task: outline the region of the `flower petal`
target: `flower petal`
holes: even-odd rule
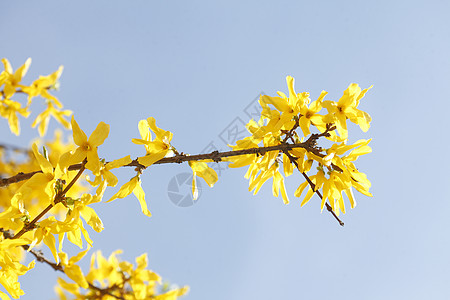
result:
[[[93,147],[97,147],[102,144],[103,144],[104,140],[108,137],[110,129],[110,125],[103,123],[105,122],[100,122],[89,138],[88,143]]]
[[[74,118],[74,116],[72,116],[71,122],[73,134],[73,136],[75,144],[79,146],[83,146],[87,141],[88,140],[86,134],[82,131],[77,123]]]

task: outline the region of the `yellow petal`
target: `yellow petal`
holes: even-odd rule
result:
[[[149,128],[150,128],[148,123],[147,120],[141,120],[138,124],[138,128],[142,139],[146,141],[151,141],[152,139],[151,134],[149,130]]]
[[[94,147],[98,147],[98,146],[103,144],[104,140],[108,137],[110,129],[110,125],[103,123],[105,122],[100,122],[97,126],[96,128],[91,135],[88,141],[91,146]]]
[[[82,249],[83,245],[82,246],[81,231],[79,228],[75,228],[71,231],[67,232],[67,237],[69,241],[75,245],[76,245],[81,249]]]
[[[194,173],[192,181],[192,190],[193,200],[197,200],[198,198],[198,194],[199,194],[196,180],[196,176],[195,173]]]
[[[314,191],[310,188],[307,193],[305,197],[301,203],[301,207],[303,206],[310,201],[310,200],[314,194]]]
[[[217,182],[218,178],[218,177],[217,173],[204,162],[190,161],[189,164],[193,171],[195,177],[195,175],[196,175],[204,179],[207,184],[211,187]]]
[[[87,153],[82,147],[78,147],[75,151],[73,155],[71,155],[70,160],[70,164],[74,164],[82,162],[86,157]]]
[[[283,163],[284,173],[286,177],[291,175],[292,173],[293,175],[293,165],[290,160],[288,156],[284,154],[283,155]]]
[[[90,249],[89,245],[87,248],[87,249],[79,253],[75,256],[74,256],[69,259],[69,265],[75,264],[76,263],[82,259],[87,253]]]
[[[13,72],[12,66],[11,65],[8,59],[4,58],[1,59],[3,60],[1,60],[4,65],[4,67],[5,71],[9,73],[10,74],[14,73]]]
[[[351,206],[352,210],[356,205],[356,201],[355,201],[353,193],[351,188],[349,188],[344,190],[345,193],[349,199]]]
[[[117,193],[115,194],[107,201],[105,202],[109,202],[114,200],[118,198],[124,198],[131,194],[136,186],[137,184],[137,177],[133,177],[130,181],[121,186],[121,187]]]
[[[10,299],[7,294],[3,293],[5,292],[0,291],[0,299],[3,300],[10,300]]]
[[[98,175],[100,171],[101,165],[103,163],[101,163],[97,153],[97,149],[95,148],[87,152],[87,158],[86,169],[91,170],[94,175]]]
[[[37,145],[34,143],[32,146],[32,150],[34,154],[36,159],[38,162],[43,173],[49,174],[53,174],[53,167],[50,162],[46,159],[45,159],[43,155],[38,152]]]
[[[77,265],[72,265],[67,267],[66,267],[64,271],[68,277],[75,281],[78,284],[83,288],[87,289],[89,286],[88,282],[86,281],[85,277],[82,272],[80,267]]]
[[[54,237],[50,232],[47,236],[45,236],[43,240],[46,245],[48,246],[52,253],[55,259],[56,263],[59,263],[59,257],[57,253],[56,246],[56,241]]]
[[[145,199],[145,194],[141,186],[141,183],[139,179],[134,190],[133,191],[133,192],[139,201],[140,205],[141,205],[141,209],[145,216],[151,217],[151,214],[147,207],[147,205]]]
[[[148,124],[150,128],[155,134],[157,138],[165,143],[169,143],[171,141],[172,137],[173,134],[169,131],[166,131],[157,127],[156,125],[156,121],[153,117],[149,117],[147,120]]]
[[[297,189],[294,194],[295,197],[300,197],[304,189],[308,186],[308,181],[307,183],[306,181],[301,184],[300,185]]]
[[[294,89],[294,78],[290,76],[288,76],[287,75],[286,80],[288,86],[289,94],[289,102],[291,105],[295,105],[297,101],[297,95]]]
[[[163,158],[164,158],[168,151],[169,150],[163,150],[163,151],[156,153],[152,153],[143,157],[139,157],[138,160],[138,162],[146,167],[147,167],[153,164]]]
[[[299,121],[299,124],[301,128],[304,135],[304,136],[308,136],[310,134],[310,130],[309,128],[311,123],[309,118],[307,118],[304,116],[302,116]]]
[[[74,116],[72,116],[71,122],[73,134],[74,141],[76,145],[80,146],[84,146],[84,145],[87,141],[88,140],[86,134],[82,131],[77,123],[74,118]]]
[[[85,219],[87,224],[91,226],[96,232],[101,232],[104,228],[103,224],[101,220],[98,216],[93,208],[86,206],[84,206],[80,211],[81,216]]]
[[[109,170],[120,167],[124,166],[132,162],[130,155],[127,156],[113,161],[112,161],[106,164],[107,169]]]
[[[268,104],[272,104],[278,111],[283,112],[288,112],[290,109],[289,105],[287,100],[279,97],[273,97],[265,95],[261,95],[260,98],[263,103]]]
[[[20,82],[27,72],[30,66],[31,62],[31,58],[28,58],[24,64],[16,70],[16,71],[14,75],[14,79],[17,83]]]
[[[61,278],[58,278],[57,281],[59,285],[67,291],[73,294],[77,294],[79,292],[79,288],[78,284],[72,283],[68,283]]]

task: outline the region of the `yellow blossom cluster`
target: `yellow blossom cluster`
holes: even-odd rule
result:
[[[86,224],[98,233],[105,227],[92,205],[101,202],[106,188],[117,186],[118,178],[112,173],[113,169],[133,164],[129,155],[123,158],[107,162],[99,157],[98,150],[108,136],[111,127],[101,121],[89,137],[81,129],[73,116],[70,123],[63,117],[71,115],[70,111],[59,110],[62,106],[58,99],[49,93],[57,84],[63,68],[47,76],[42,76],[30,85],[23,85],[22,80],[31,63],[30,58],[14,73],[8,60],[2,59],[5,70],[0,73],[0,115],[8,120],[11,131],[15,134],[20,134],[20,129],[17,115],[28,116],[33,98],[39,96],[47,101],[47,109],[36,118],[32,126],[39,126],[39,132],[41,136],[45,134],[50,115],[54,117],[65,128],[72,129],[73,141],[64,142],[61,131],[56,131],[54,139],[48,142],[34,140],[30,150],[12,148],[5,144],[0,146],[0,174],[2,181],[0,192],[0,283],[9,294],[0,291],[0,299],[19,298],[24,293],[17,278],[34,267],[34,261],[26,266],[21,263],[27,250],[40,260],[47,262],[58,271],[62,271],[76,283],[71,284],[103,294],[96,299],[106,299],[104,296],[112,293],[111,287],[99,287],[89,284],[95,274],[97,280],[101,278],[107,281],[114,287],[117,283],[116,276],[108,270],[113,266],[103,263],[85,277],[77,263],[93,245]],[[123,184],[119,190],[109,201],[134,193],[140,202],[144,214],[150,217],[140,179],[142,170],[169,154],[172,134],[157,127],[153,118],[139,122],[139,130],[143,139],[132,140],[138,144],[145,144],[146,155],[134,161],[137,173],[131,180]],[[188,289],[171,290],[160,294],[155,294],[155,286],[160,280],[156,274],[146,270],[146,259],[140,256],[137,269],[133,270],[132,265],[126,262],[120,262],[121,274],[128,274],[127,281],[123,283],[121,293],[127,293],[122,299],[143,299],[149,296],[159,299],[175,299]],[[63,251],[64,239],[85,250],[72,257]],[[51,263],[34,249],[46,245],[51,252],[55,262]],[[10,98],[18,94],[29,95],[26,107]],[[83,182],[85,170],[91,171],[95,179]],[[90,193],[87,183],[96,188],[95,193]],[[156,134],[156,139],[152,140],[150,130]],[[98,260],[103,261],[101,255],[97,254]],[[116,261],[111,259],[110,264]],[[62,298],[67,298],[60,293]]]
[[[49,90],[58,88],[58,80],[62,73],[64,67],[60,66],[58,70],[51,74],[46,76],[41,76],[29,85],[23,85],[22,80],[26,74],[32,61],[29,57],[25,63],[14,72],[10,63],[6,58],[2,58],[2,62],[4,66],[4,70],[0,74],[0,87],[2,88],[0,94],[0,115],[8,120],[10,129],[15,135],[20,135],[20,129],[18,115],[25,117],[29,116],[30,112],[29,108],[34,98],[38,96],[46,100],[47,108],[40,114],[35,119],[32,126],[34,127],[39,125],[38,130],[41,136],[45,135],[50,117],[53,116],[61,124],[66,128],[70,128],[70,124],[65,118],[73,113],[69,110],[62,110],[62,105],[57,98],[50,94]],[[27,95],[28,101],[24,108],[20,102],[12,99],[17,94],[22,94]]]
[[[86,276],[82,276],[81,272],[75,271],[71,278],[76,283],[69,283],[62,278],[58,278],[58,285],[55,289],[61,299],[68,299],[65,292],[72,294],[77,299],[94,299],[111,300],[116,299],[135,300],[146,299],[169,300],[175,299],[187,293],[189,287],[175,288],[166,288],[162,285],[160,276],[152,271],[147,269],[148,263],[147,255],[144,254],[136,258],[136,265],[135,269],[131,263],[124,261],[120,261],[116,256],[123,251],[117,250],[106,259],[99,250],[91,256],[90,270]],[[78,255],[74,261],[65,262],[65,272],[77,260],[84,256],[86,251],[84,251]],[[158,292],[158,287],[162,288]],[[86,290],[84,293],[82,289]]]
[[[268,179],[273,178],[272,191],[276,198],[281,193],[284,203],[290,203],[285,187],[284,178],[291,175],[294,167],[308,179],[298,187],[294,195],[300,197],[305,188],[309,186],[308,192],[301,203],[303,207],[316,192],[322,198],[321,209],[325,207],[327,199],[333,211],[338,215],[340,211],[345,213],[343,194],[347,195],[352,208],[356,205],[352,190],[353,188],[367,196],[372,196],[369,192],[370,184],[365,174],[358,171],[353,162],[361,155],[370,153],[372,149],[368,146],[369,140],[360,140],[351,145],[347,145],[348,138],[347,119],[356,124],[365,132],[369,129],[371,119],[369,114],[358,109],[361,100],[369,88],[362,90],[358,85],[353,83],[345,90],[343,95],[338,101],[324,100],[328,93],[323,90],[317,100],[311,102],[310,96],[308,92],[296,93],[294,87],[294,79],[288,75],[287,82],[289,92],[288,96],[282,92],[278,92],[278,97],[261,95],[259,102],[262,109],[260,120],[250,120],[246,127],[251,135],[230,146],[234,151],[264,147],[280,146],[279,149],[261,154],[256,153],[226,158],[231,163],[229,167],[234,168],[249,166],[245,177],[249,179],[249,190],[256,194]],[[329,148],[317,147],[317,141],[322,137],[334,142]],[[317,165],[316,174],[309,177],[306,173],[311,171],[314,161]],[[316,127],[316,133],[311,133],[311,126]],[[298,147],[281,147],[294,144]],[[327,109],[327,113],[322,113],[323,108]]]

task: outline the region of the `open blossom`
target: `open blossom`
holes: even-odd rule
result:
[[[27,266],[21,264],[15,254],[16,247],[20,247],[29,243],[29,240],[21,238],[22,239],[4,239],[2,234],[0,241],[0,283],[13,298],[17,299],[25,293],[21,288],[20,284],[18,281],[18,276],[24,275],[24,274],[35,266],[35,260],[31,261]],[[0,291],[0,299],[10,299],[6,293]]]
[[[47,130],[49,121],[51,116],[52,116],[61,123],[64,127],[68,129],[70,128],[70,123],[63,117],[69,117],[72,113],[72,111],[68,110],[58,110],[52,102],[48,102],[47,105],[47,109],[38,115],[32,124],[32,127],[36,127],[39,123],[38,129],[40,136],[44,136]]]
[[[8,99],[3,99],[0,104],[0,115],[4,118],[8,120],[8,124],[10,128],[11,132],[18,136],[20,133],[20,126],[18,116],[18,114],[24,117],[28,117],[30,113],[26,107],[22,107],[21,103]]]
[[[55,104],[58,108],[62,108],[62,105],[58,99],[54,96],[49,93],[49,89],[53,88],[58,86],[58,80],[61,75],[63,70],[63,66],[59,66],[58,70],[49,75],[45,76],[41,76],[30,85],[29,86],[25,86],[21,89],[28,95],[29,102],[33,97],[40,96],[46,99],[51,103]]]
[[[71,162],[74,163],[81,163],[87,156],[86,168],[92,171],[94,175],[98,174],[100,170],[101,164],[97,151],[97,147],[102,144],[109,134],[110,126],[101,121],[88,139],[87,136],[80,128],[72,115],[72,122],[73,136],[75,144],[79,146],[76,150],[72,157]]]
[[[31,64],[31,58],[28,58],[25,63],[14,72],[12,67],[9,61],[3,57],[2,62],[4,66],[4,72],[1,74],[6,74],[3,77],[2,82],[4,85],[3,95],[6,99],[12,97],[15,93],[17,88],[21,88],[24,86],[20,82],[27,72]]]
[[[324,101],[323,105],[329,112],[330,121],[334,122],[340,135],[343,139],[347,139],[348,135],[346,119],[350,119],[353,123],[358,124],[363,131],[366,132],[370,126],[371,118],[367,113],[362,111],[357,108],[361,99],[372,86],[363,90],[355,83],[351,83],[338,102],[330,101]]]
[[[132,162],[132,161],[129,155],[127,156],[107,163],[103,165],[100,169],[99,173],[93,181],[87,181],[93,186],[98,186],[96,193],[96,196],[101,199],[106,188],[107,185],[113,187],[117,185],[118,181],[117,177],[110,171],[113,169],[118,168],[126,165]]]
[[[173,136],[172,132],[163,130],[163,129],[157,127],[155,119],[152,117],[150,117],[145,120],[141,120],[138,126],[141,137],[141,139],[132,139],[132,142],[136,144],[141,144],[145,146],[146,151],[146,155],[138,158],[139,163],[147,167],[151,165],[157,161],[163,158],[168,154],[171,149],[170,143]],[[156,135],[155,139],[152,138],[151,131]]]
[[[301,115],[299,119],[299,124],[305,136],[309,135],[311,133],[309,128],[312,123],[315,126],[324,126],[326,125],[324,121],[324,116],[317,114],[322,108],[322,102],[327,93],[326,91],[322,91],[318,99],[310,104],[302,106],[300,110]]]
[[[287,76],[286,79],[289,92],[289,97],[282,92],[278,92],[279,97],[273,97],[265,95],[261,95],[259,102],[263,109],[261,114],[262,118],[268,119],[269,123],[266,126],[269,132],[276,136],[281,134],[280,130],[290,130],[295,124],[293,117],[299,114],[302,109],[310,102],[309,93],[296,93],[294,89],[294,78]],[[269,104],[274,106],[277,110],[270,110]]]

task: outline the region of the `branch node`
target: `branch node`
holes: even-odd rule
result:
[[[212,156],[212,160],[217,163],[218,163],[223,160],[221,158],[219,155],[219,152],[220,151],[216,150],[212,152],[211,151]]]

